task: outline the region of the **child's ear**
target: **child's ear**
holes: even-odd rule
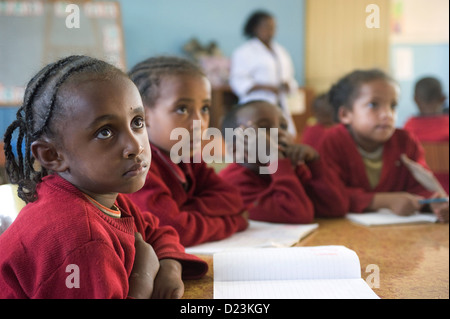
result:
[[[31,151],[36,160],[45,168],[52,171],[58,172],[62,172],[68,169],[65,161],[63,156],[59,153],[53,142],[47,139],[39,139],[31,144]]]
[[[344,106],[341,106],[338,110],[338,116],[339,122],[346,125],[351,124],[352,115],[352,111],[348,108]]]

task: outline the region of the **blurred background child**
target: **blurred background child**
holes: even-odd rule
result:
[[[441,84],[438,79],[431,77],[426,77],[421,79],[416,83],[415,88],[414,99],[419,110],[419,115],[410,118],[405,124],[404,129],[415,135],[421,142],[449,142],[449,115],[444,113],[444,103],[446,98],[442,90]]]
[[[295,144],[293,136],[288,132],[288,124],[280,108],[268,102],[262,101],[253,101],[236,107],[224,118],[222,130],[240,128],[244,129],[255,128],[257,139],[253,144],[245,142],[245,161],[241,163],[232,163],[218,174],[223,178],[239,188],[245,204],[249,207],[250,218],[256,220],[281,223],[295,223],[304,224],[312,222],[314,217],[340,217],[345,215],[347,211],[347,199],[339,180],[332,175],[319,157],[318,152],[308,145]],[[258,159],[254,162],[248,160],[249,148],[255,145],[261,145],[259,139],[266,139],[266,146],[274,142],[268,133],[271,128],[277,129],[278,142],[275,149],[278,150],[278,159],[275,171],[270,174],[261,174],[259,169],[262,164]],[[258,134],[258,129],[266,129],[265,133]]]
[[[449,114],[444,112],[444,103],[446,98],[442,90],[441,82],[437,79],[432,77],[426,77],[419,80],[416,84],[414,98],[420,113],[416,116],[410,118],[405,124],[404,129],[416,136],[421,143],[434,146],[447,144],[447,147],[442,150],[448,154],[436,153],[438,157],[448,157],[449,127]],[[449,175],[447,166],[447,172],[439,170],[439,168],[435,168],[433,173],[444,189],[448,194],[449,190]],[[435,152],[434,150],[428,149],[428,152]],[[441,161],[442,159],[437,159]]]
[[[434,195],[417,181],[402,160],[402,154],[429,170],[425,161],[423,149],[415,137],[411,136],[408,132],[395,128],[398,87],[394,80],[380,70],[357,70],[341,78],[330,90],[330,101],[341,124],[329,130],[326,134],[321,144],[320,153],[323,158],[338,175],[346,187],[350,202],[350,212],[376,211],[382,208],[390,208],[395,214],[404,215],[409,215],[422,208],[419,200]],[[434,211],[441,221],[448,221],[448,203],[446,212],[440,208]]]

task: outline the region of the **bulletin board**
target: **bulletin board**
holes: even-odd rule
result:
[[[108,1],[86,1],[76,0],[64,1],[0,0],[0,106],[15,106],[21,104],[26,85],[31,78],[35,74],[46,65],[68,55],[77,54],[83,54],[105,60],[121,69],[126,70],[124,45],[120,6],[118,2]]]

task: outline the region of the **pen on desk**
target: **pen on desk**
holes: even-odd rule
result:
[[[435,198],[419,200],[419,203],[423,205],[425,204],[438,203],[447,203],[449,202],[449,198],[448,197],[446,198]]]

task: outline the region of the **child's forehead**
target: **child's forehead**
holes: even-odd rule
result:
[[[379,78],[381,79],[375,79],[371,81],[361,83],[357,89],[357,97],[358,95],[367,94],[374,94],[383,95],[388,92],[398,95],[399,91],[399,87],[394,82],[387,79],[383,79]]]
[[[89,109],[93,111],[100,109],[113,109],[118,110],[122,108],[127,110],[127,106],[143,105],[138,91],[134,84],[125,76],[117,76],[108,78],[86,78],[77,80],[67,84],[61,92],[60,101],[63,103],[65,111],[69,111],[76,113]]]
[[[238,118],[242,121],[251,121],[255,122],[261,119],[272,119],[274,120],[283,116],[282,115],[280,108],[270,103],[266,102],[254,102],[243,107],[238,113]]]

